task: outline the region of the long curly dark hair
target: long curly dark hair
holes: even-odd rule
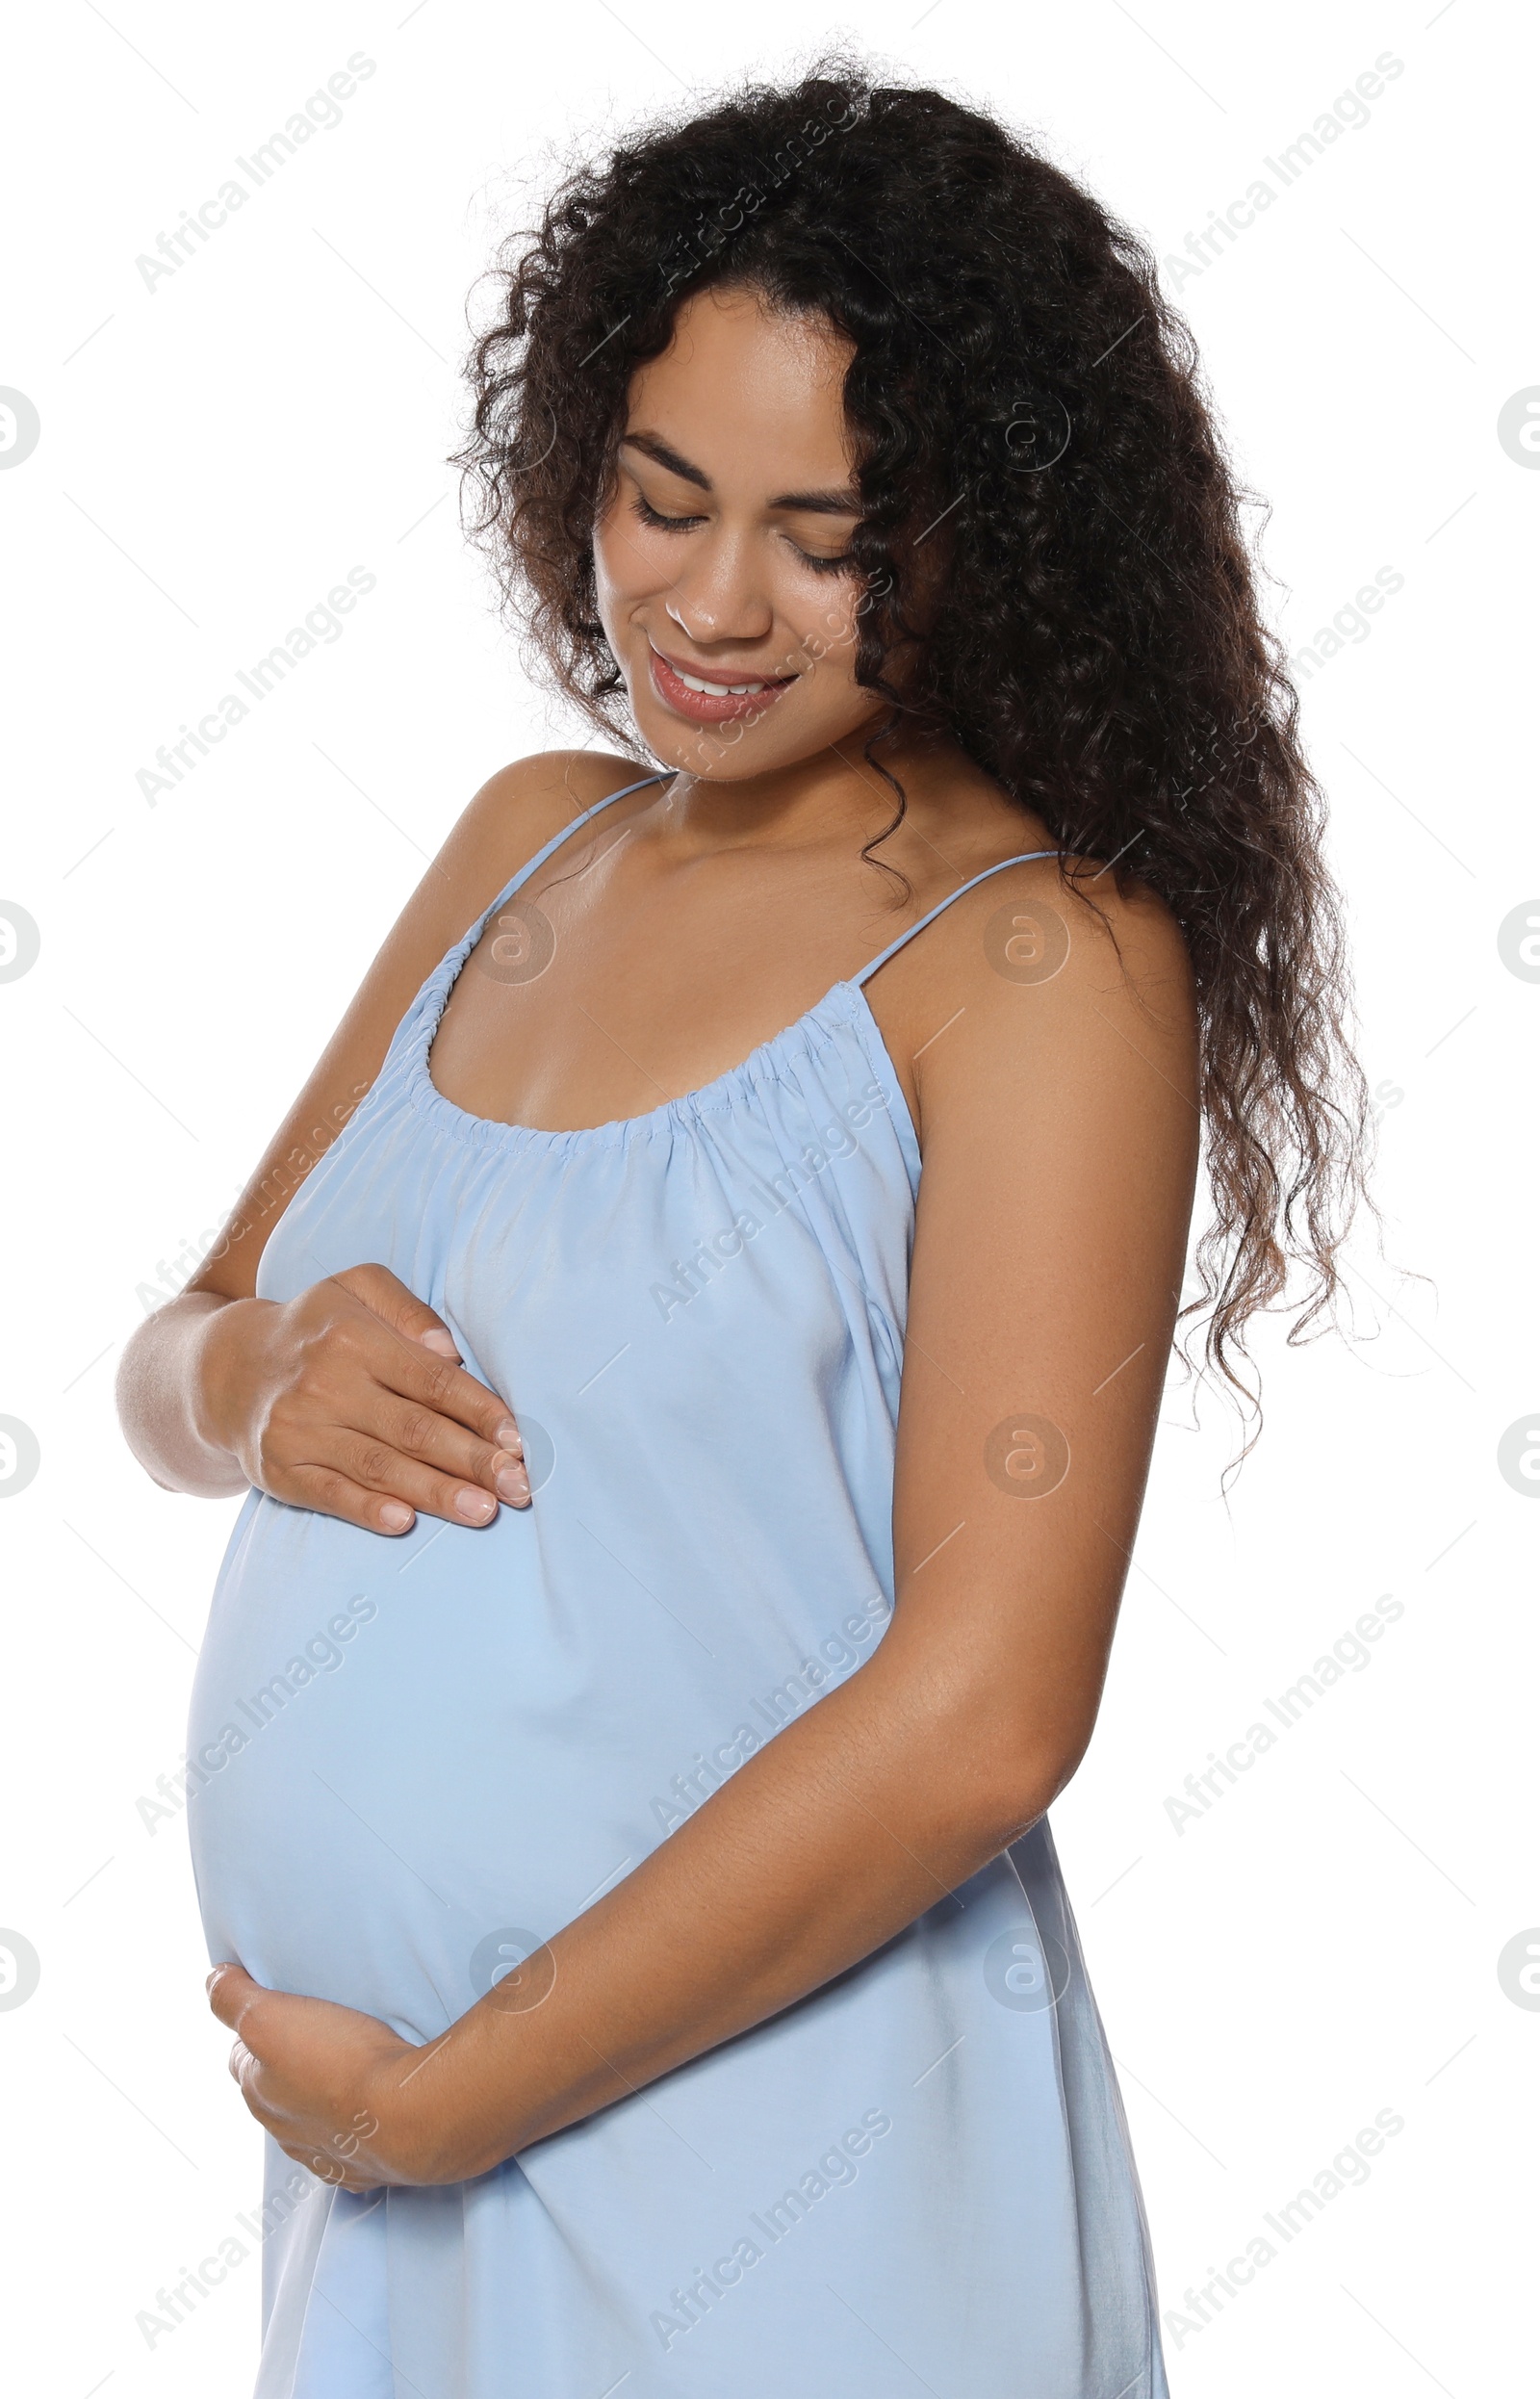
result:
[[[667,348],[680,301],[709,285],[748,285],[779,310],[819,313],[855,347],[843,387],[863,517],[851,545],[863,581],[856,678],[890,704],[867,746],[875,764],[896,730],[948,735],[1050,830],[1076,883],[1135,877],[1161,894],[1182,926],[1194,970],[1202,1035],[1201,1091],[1213,1217],[1194,1253],[1199,1287],[1179,1317],[1207,1319],[1204,1355],[1260,1425],[1243,1329],[1254,1312],[1286,1303],[1294,1269],[1304,1271],[1292,1343],[1336,1316],[1340,1247],[1364,1186],[1371,1133],[1366,1084],[1344,1029],[1351,1009],[1340,901],[1322,859],[1322,799],[1303,759],[1283,646],[1263,625],[1242,518],[1252,498],[1234,480],[1207,404],[1191,333],[1161,294],[1151,252],[1029,142],[937,91],[882,82],[840,56],[786,87],[748,85],[704,114],[657,124],[565,177],[536,230],[512,237],[496,267],[497,317],[476,337],[467,368],[475,406],[463,449],[467,529],[484,548],[537,665],[625,750],[641,748],[597,613],[592,533],[609,495],[633,370]]]

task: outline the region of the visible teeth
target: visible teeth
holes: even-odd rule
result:
[[[751,683],[730,685],[711,683],[676,669],[680,681],[690,689],[708,696],[734,696],[760,691],[766,686],[761,683]]]

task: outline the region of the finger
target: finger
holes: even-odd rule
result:
[[[491,1522],[498,1512],[499,1495],[475,1483],[465,1483],[438,1475],[382,1442],[339,1430],[322,1437],[318,1445],[327,1459],[335,1459],[349,1481],[367,1489],[386,1494],[424,1513],[434,1515],[463,1527],[479,1528]]]
[[[383,1386],[457,1423],[488,1445],[522,1455],[522,1440],[512,1412],[500,1396],[454,1362],[424,1350],[423,1344],[399,1337],[379,1354],[369,1355],[370,1367]]]
[[[286,1469],[281,1476],[272,1476],[266,1486],[281,1501],[355,1525],[360,1529],[395,1537],[411,1531],[418,1520],[415,1508],[400,1498],[362,1486],[344,1474],[328,1467],[305,1464]]]
[[[273,2094],[274,2077],[243,2042],[238,2040],[233,2046],[227,2069],[236,2082],[246,2109],[263,2129],[281,2144],[300,2136],[304,2128],[304,2112],[283,2104]]]
[[[262,1989],[236,1961],[227,1961],[216,1966],[206,1979],[206,1990],[212,2011],[220,2022],[233,2030],[239,2029],[242,2014],[261,1993]]]
[[[261,2062],[244,2042],[238,2039],[233,2045],[228,2062],[228,2071],[238,2086],[247,2109],[260,2124],[276,2138],[295,2129],[286,2114],[274,2104],[267,2088]]]
[[[529,1505],[528,1473],[521,1460],[504,1452],[489,1453],[488,1477],[494,1487],[443,1475],[383,1442],[338,1432],[325,1445],[344,1474],[364,1488],[390,1494],[417,1510],[464,1527],[481,1528],[496,1517],[500,1500],[521,1508]]]
[[[276,2060],[282,2066],[304,2012],[318,2003],[261,1986],[236,1963],[228,1962],[215,1969],[206,1981],[212,2012],[237,2035],[228,2066],[251,2104],[254,2081]],[[273,2103],[272,2077],[269,2077],[260,2093],[265,2104]]]
[[[500,1498],[478,1485],[451,1482],[389,1448],[340,1432],[314,1446],[346,1461],[341,1466],[316,1460],[295,1464],[271,1477],[269,1486],[279,1499],[391,1536],[411,1531],[420,1512],[465,1529],[482,1529],[497,1517]],[[527,1488],[510,1479],[507,1505],[528,1507]],[[520,1463],[504,1453],[498,1456],[498,1471],[508,1477],[525,1473]]]
[[[353,1428],[390,1445],[405,1457],[452,1480],[474,1482],[506,1498],[513,1495],[496,1480],[506,1458],[522,1466],[522,1439],[502,1444],[486,1441],[424,1403],[404,1398],[392,1390],[381,1388],[368,1397]]]
[[[381,1385],[465,1427],[492,1449],[500,1448],[520,1456],[522,1447],[517,1426],[505,1402],[459,1364],[457,1352],[439,1354],[425,1347],[421,1332],[442,1328],[442,1321],[382,1267],[366,1264],[329,1278],[331,1286],[344,1292],[356,1309],[345,1319],[351,1336],[352,1363],[363,1366]],[[383,1305],[374,1305],[368,1294],[376,1293]],[[401,1325],[391,1322],[392,1314],[403,1320]]]
[[[387,1322],[363,1294],[372,1292],[407,1322],[431,1314],[387,1270],[368,1264],[313,1285],[325,1361],[311,1390],[272,1413],[264,1438],[262,1486],[273,1496],[390,1536],[409,1532],[420,1511],[459,1527],[481,1527],[495,1520],[500,1504],[526,1507],[530,1494],[517,1425],[501,1398],[449,1357],[435,1354]]]
[[[328,1429],[322,1435],[324,1451],[304,1462],[333,1465],[366,1487],[391,1491],[413,1506],[456,1521],[488,1522],[494,1510],[480,1504],[488,1496],[521,1507],[529,1501],[530,1483],[521,1448],[484,1442],[426,1406],[385,1390],[370,1395],[344,1429]]]
[[[449,1358],[457,1361],[461,1353],[443,1319],[385,1267],[372,1261],[345,1270],[331,1278],[362,1300],[401,1336],[418,1341]]]

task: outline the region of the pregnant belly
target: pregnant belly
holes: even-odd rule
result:
[[[690,1756],[638,1706],[632,1661],[604,1640],[603,1612],[564,1623],[546,1596],[532,1527],[507,1514],[482,1533],[426,1524],[398,1543],[252,1494],[237,1527],[218,1585],[193,1690],[188,1822],[210,1956],[237,1958],[262,1983],[366,2008],[412,2039],[431,2038],[461,2014],[523,1950],[549,1937],[661,1837],[649,1806],[652,1745],[664,1779]]]
[[[821,1596],[813,1564],[765,1582],[691,1554],[692,1524],[650,1528],[652,1547],[679,1561],[672,1583],[649,1560],[647,1587],[617,1562],[626,1528],[506,1510],[480,1532],[424,1521],[399,1542],[252,1493],[238,1520],[220,1574],[194,1685],[190,1734],[189,1831],[210,1958],[237,1958],[261,1983],[361,2007],[416,2041],[435,2037],[528,1949],[552,1936],[630,1870],[748,1755],[860,1660],[880,1632],[887,1602],[865,1557],[848,1557]],[[680,1590],[710,1593],[709,1613],[688,1622]]]

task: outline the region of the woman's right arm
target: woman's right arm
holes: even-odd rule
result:
[[[116,1376],[119,1417],[131,1450],[162,1486],[204,1496],[231,1495],[248,1486],[381,1533],[405,1532],[421,1511],[462,1525],[489,1522],[500,1503],[528,1504],[521,1443],[505,1402],[463,1371],[444,1322],[379,1262],[362,1260],[281,1303],[255,1297],[258,1262],[275,1223],[375,1080],[398,1024],[429,973],[518,866],[581,811],[635,776],[629,761],[592,753],[556,751],[504,768],[477,792],[404,909],[305,1086],[261,1159],[216,1245],[183,1292],[133,1332]]]

